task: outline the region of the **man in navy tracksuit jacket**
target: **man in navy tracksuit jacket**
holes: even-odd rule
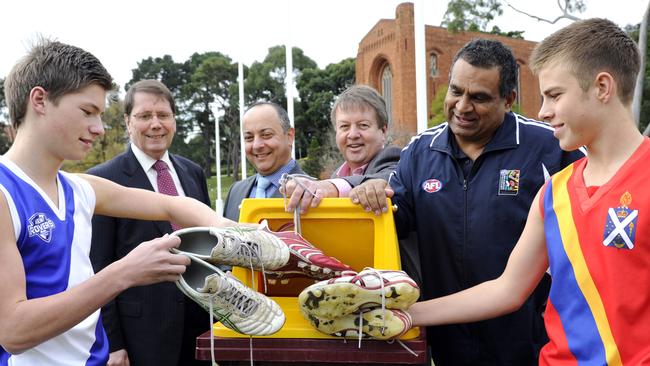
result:
[[[472,163],[458,147],[447,123],[419,134],[403,151],[397,169],[389,182],[395,193],[392,201],[399,207],[394,216],[400,238],[413,229],[417,232],[423,280],[422,293],[423,300],[444,296],[497,277],[503,272],[509,256],[523,229],[532,200],[547,177],[580,157],[582,153],[566,153],[560,150],[549,126],[509,112],[503,122],[478,158]],[[547,275],[531,297],[519,311],[499,318],[470,324],[431,327],[426,330],[436,365],[536,365],[539,348],[547,342],[542,315],[551,279]]]
[[[394,218],[400,239],[412,231],[416,231],[422,274],[422,299],[426,300],[454,293],[500,276],[523,229],[533,198],[548,177],[582,156],[581,152],[568,153],[561,150],[551,128],[546,124],[525,118],[509,111],[516,99],[517,64],[510,50],[497,41],[478,39],[466,44],[454,58],[445,106],[448,122],[419,134],[403,150],[395,171],[388,182],[394,193],[392,200],[398,207]],[[427,334],[436,366],[459,365],[508,365],[517,366],[536,365],[540,348],[548,341],[542,317],[550,283],[548,274],[521,309],[511,314],[490,320],[468,324],[428,327]],[[386,183],[369,181],[366,185],[355,188],[360,193],[351,192],[349,197],[357,197],[362,205],[376,209],[359,197],[374,189],[380,195]]]

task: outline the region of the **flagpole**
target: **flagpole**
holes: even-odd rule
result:
[[[291,1],[287,0],[287,34],[285,46],[286,72],[285,84],[287,103],[287,111],[290,121],[291,127],[294,127],[294,120],[293,81],[293,69],[292,54],[291,31]],[[292,158],[295,158],[295,138],[292,147]]]
[[[242,180],[247,178],[246,159],[245,152],[243,124],[243,118],[245,105],[244,100],[244,79],[243,64],[240,60],[238,63],[238,74],[239,96],[239,111],[240,133],[240,149],[241,171],[241,178]]]
[[[426,42],[425,27],[423,19],[423,15],[424,11],[423,6],[423,0],[416,0],[414,4],[414,34],[415,50],[416,84],[416,105],[417,127],[417,133],[420,133],[427,129],[427,110],[428,112],[427,93],[426,56]]]
[[[217,106],[214,102],[209,105],[215,121],[215,140],[216,144],[215,149],[215,154],[216,176],[217,186],[215,206],[215,210],[219,215],[223,215],[223,203],[221,191],[221,170],[220,147],[220,131],[217,110]]]

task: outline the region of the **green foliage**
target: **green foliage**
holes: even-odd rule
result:
[[[524,39],[523,34],[526,31],[514,31],[502,32],[498,26],[494,25],[492,28],[492,30],[488,33],[497,35],[517,39]]]
[[[4,79],[0,79],[0,154],[4,154],[9,148],[11,143],[10,144],[9,136],[5,133],[10,124],[8,120],[8,114],[7,109],[4,92]]]
[[[442,25],[447,27],[450,32],[472,31],[485,31],[489,22],[493,20],[496,16],[500,16],[503,12],[500,0],[451,0],[448,4],[447,10],[443,18]]]
[[[214,170],[215,117],[219,124],[221,140],[221,156],[225,174],[233,175],[234,180],[239,180],[240,162],[240,140],[237,66],[229,57],[218,52],[207,52],[202,54],[196,53],[183,63],[176,62],[169,56],[143,59],[133,71],[133,77],[128,86],[141,79],[150,78],[160,80],[168,86],[174,95],[177,107],[177,132],[170,150],[193,160],[204,168],[207,177]],[[354,83],[355,61],[351,58],[328,66],[323,70],[319,69],[314,61],[305,55],[301,49],[293,47],[294,80],[299,93],[294,104],[296,132],[296,154],[299,158],[308,155],[308,147],[314,137],[326,155],[336,149],[329,138],[331,130],[329,119],[330,109],[335,96]],[[246,104],[260,100],[273,101],[284,107],[286,103],[285,85],[286,67],[284,46],[270,47],[264,61],[254,63],[249,67],[244,67]]]
[[[355,83],[355,61],[352,57],[337,63],[328,65],[324,70],[315,68],[305,69],[296,82],[300,97],[301,114],[296,114],[295,125],[297,130],[296,139],[296,155],[301,157],[316,138],[318,145],[324,146],[330,144],[329,133],[332,129],[330,117],[331,110],[335,97]],[[307,155],[311,156],[308,150]]]
[[[269,48],[268,53],[263,62],[255,62],[250,66],[248,75],[246,77],[244,90],[245,90],[247,101],[253,102],[261,100],[268,101],[272,101],[282,106],[286,106],[286,94],[285,83],[286,75],[285,46],[276,46]],[[295,81],[305,69],[313,69],[317,68],[316,62],[306,56],[300,48],[292,47],[292,54],[293,58],[292,63],[294,68],[293,72]]]
[[[318,139],[313,138],[308,148],[308,156],[301,161],[301,166],[304,171],[309,175],[314,177],[318,177],[323,168],[321,157],[324,153],[324,149],[319,143]]]
[[[447,85],[440,85],[436,91],[436,95],[432,102],[431,107],[432,118],[428,121],[427,128],[430,128],[438,125],[447,120],[446,115],[444,111],[444,103],[445,97],[447,93],[448,87]]]

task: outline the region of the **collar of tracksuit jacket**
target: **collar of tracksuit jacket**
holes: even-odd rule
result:
[[[512,149],[517,147],[519,143],[519,133],[515,115],[511,112],[505,114],[503,122],[497,129],[492,137],[480,155],[483,155],[489,152],[499,150]],[[429,146],[431,150],[443,152],[455,157],[452,141],[453,135],[448,125],[438,136],[433,139]]]

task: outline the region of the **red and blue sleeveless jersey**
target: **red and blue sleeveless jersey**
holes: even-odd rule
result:
[[[650,365],[650,170],[646,167],[650,158],[650,141],[647,137],[640,146],[609,182],[601,186],[590,196],[584,183],[583,172],[588,162],[586,158],[571,165],[553,176],[543,189],[540,202],[543,218],[552,282],[545,318],[546,329],[550,340],[541,350],[539,365]]]

